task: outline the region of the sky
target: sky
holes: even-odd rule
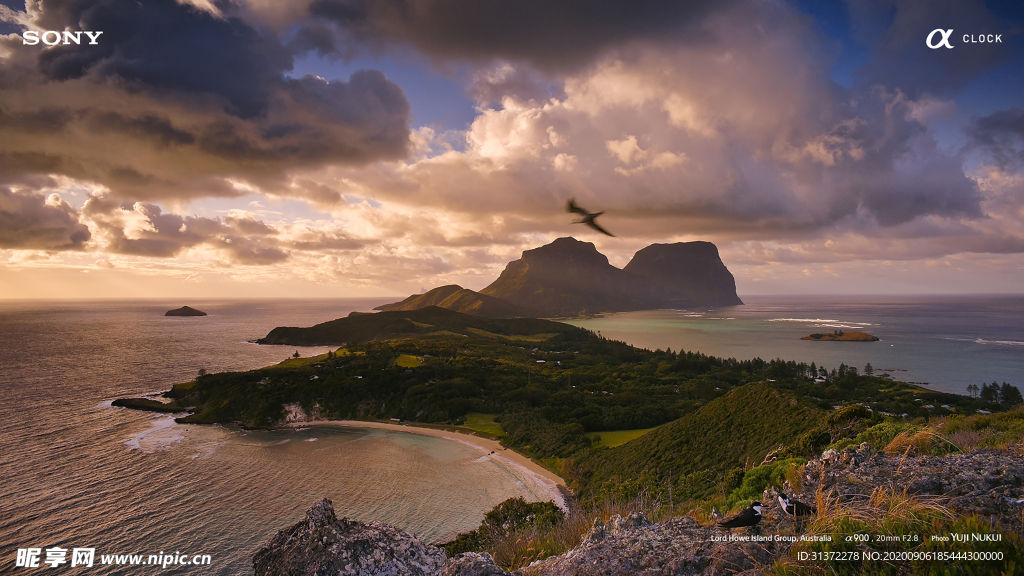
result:
[[[872,0],[694,0],[234,0],[0,0],[0,299],[338,297],[403,296],[448,283],[482,289],[522,252],[567,235],[591,242],[618,267],[650,243],[714,241],[743,294],[1021,293],[1024,288],[1024,9],[1019,2]],[[101,31],[96,44],[26,44],[24,32]],[[614,238],[575,224],[564,207],[570,198],[591,211],[606,211],[600,221]]]

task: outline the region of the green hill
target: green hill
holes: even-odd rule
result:
[[[508,318],[535,317],[539,315],[536,311],[467,289],[457,285],[447,285],[430,290],[424,294],[411,296],[399,302],[382,305],[375,309],[385,311],[417,310],[431,306],[435,306],[458,312],[486,318]]]
[[[256,341],[261,344],[318,345],[342,345],[350,343],[436,335],[450,335],[518,338],[533,341],[560,334],[584,335],[586,331],[566,324],[547,320],[527,318],[505,319],[490,319],[457,312],[434,306],[414,310],[386,311],[373,314],[359,314],[319,324],[309,328],[287,327],[274,328],[265,338]]]
[[[752,383],[734,389],[697,410],[619,447],[591,452],[567,467],[574,470],[575,491],[580,494],[598,494],[613,485],[634,484],[651,485],[653,477],[673,477],[685,483],[685,476],[707,471],[707,482],[717,484],[729,469],[759,464],[767,453],[783,445],[791,445],[803,434],[818,426],[824,412],[768,384]]]

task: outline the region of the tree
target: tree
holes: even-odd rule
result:
[[[979,389],[978,385],[974,384],[969,384],[966,389],[968,392],[969,397],[974,398],[978,398]]]
[[[299,358],[300,356],[299,352],[297,351],[295,351],[294,355],[293,353],[293,358]]]
[[[1008,407],[1016,406],[1024,403],[1024,398],[1018,388],[1003,381],[1000,391],[1000,397],[1001,403]]]
[[[997,383],[993,382],[991,386],[983,383],[980,392],[980,398],[985,401],[990,402],[998,402],[1000,389]]]
[[[874,372],[873,366],[870,362],[866,363],[866,364],[864,368],[864,374],[867,376],[873,376]]]
[[[200,368],[198,371],[198,377],[201,377],[207,374],[207,372],[205,368]]]

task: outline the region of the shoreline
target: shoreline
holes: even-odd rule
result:
[[[303,428],[322,425],[354,428],[377,429],[430,436],[460,443],[476,450],[493,460],[516,476],[524,476],[544,491],[559,508],[567,512],[568,508],[564,493],[567,489],[564,479],[525,456],[511,449],[501,446],[498,441],[465,433],[393,423],[350,420],[310,420],[306,421],[293,421],[280,425],[279,428]]]

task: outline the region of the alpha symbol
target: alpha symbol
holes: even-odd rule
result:
[[[926,39],[926,44],[929,48],[934,49],[944,46],[950,50],[954,47],[949,43],[949,39],[953,32],[953,29],[946,30],[940,29],[935,29],[930,33]],[[932,41],[936,34],[941,35],[941,40],[933,45]]]

